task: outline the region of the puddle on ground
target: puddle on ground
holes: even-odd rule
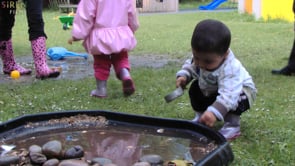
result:
[[[94,74],[93,69],[93,59],[91,55],[87,59],[76,57],[68,57],[62,60],[53,61],[48,59],[47,62],[50,67],[62,67],[62,73],[56,80],[62,79],[66,79],[75,80],[82,79],[88,77],[93,77]],[[132,68],[142,67],[159,68],[163,67],[171,62],[175,62],[179,60],[168,59],[168,55],[144,55],[140,56],[129,56],[130,64]],[[16,59],[17,63],[27,68],[31,68],[33,72],[32,75],[26,76],[22,76],[16,80],[12,79],[9,75],[4,75],[1,71],[0,78],[0,83],[9,83],[13,82],[20,83],[30,83],[36,80],[35,75],[33,60],[31,56],[23,56],[25,57],[20,57]],[[2,69],[2,63],[0,63],[0,69]]]
[[[19,128],[6,134],[10,139],[4,139],[0,142],[10,145],[15,145],[15,150],[19,150],[23,148],[28,149],[32,145],[36,145],[43,146],[47,141],[57,140],[61,142],[64,149],[77,145],[83,146],[84,152],[84,159],[91,161],[91,159],[101,157],[109,159],[114,163],[121,166],[130,166],[137,162],[142,156],[151,154],[160,155],[164,161],[168,162],[175,159],[180,160],[184,159],[188,161],[196,162],[206,157],[207,155],[218,147],[215,142],[200,134],[184,130],[169,128],[158,128],[153,126],[149,126],[136,124],[131,124],[111,121],[105,125],[100,125],[96,119],[93,126],[92,124],[85,125],[86,121],[77,120],[73,122],[71,117],[70,120],[64,121],[64,124],[54,120],[49,123],[40,123],[32,124],[30,123],[23,128]],[[19,135],[19,137],[11,137],[11,135],[15,135]],[[69,123],[77,123],[75,124],[68,125]]]

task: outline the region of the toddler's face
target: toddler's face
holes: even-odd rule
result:
[[[193,48],[192,53],[193,51],[193,56],[194,64],[204,70],[211,71],[213,71],[217,69],[223,63],[226,58],[228,54],[228,52],[227,52],[223,55],[218,54],[214,53],[206,53],[196,52]]]

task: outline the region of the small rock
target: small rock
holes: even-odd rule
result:
[[[91,166],[102,166],[100,164],[96,163]]]
[[[60,162],[58,166],[89,166],[89,164],[84,161],[80,160],[71,159],[67,160],[64,160]]]
[[[116,164],[110,163],[108,164],[102,165],[105,166],[118,166]]]
[[[19,164],[20,160],[20,157],[16,156],[3,156],[1,157],[0,158],[0,166],[6,166],[15,164]]]
[[[42,166],[58,166],[59,162],[59,160],[57,159],[49,159],[51,160],[47,160]]]
[[[60,141],[54,140],[52,141],[50,141],[43,145],[42,148],[42,153],[48,157],[49,158],[60,158],[60,156],[62,152],[62,145]]]
[[[84,150],[81,146],[77,145],[73,147],[68,149],[68,151],[67,149],[64,155],[64,158],[67,159],[80,158],[84,156]]]
[[[146,162],[138,162],[133,165],[134,166],[151,166],[150,163]]]
[[[110,164],[113,162],[109,159],[105,158],[101,158],[97,157],[98,158],[94,158],[91,160],[92,164],[96,164],[97,163],[104,166],[106,164]]]
[[[33,152],[29,154],[29,156],[31,160],[32,163],[38,164],[42,164],[46,162],[47,158],[44,154],[39,153],[35,153]]]
[[[149,165],[156,165],[158,166],[163,165],[164,162],[161,156],[153,154],[148,154],[150,155],[145,155],[141,157],[139,161],[142,162],[147,162],[151,164]]]
[[[36,153],[42,153],[42,148],[40,146],[36,145],[31,145],[29,148],[29,152]]]

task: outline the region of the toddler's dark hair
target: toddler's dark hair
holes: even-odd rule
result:
[[[191,48],[198,52],[224,54],[228,49],[230,45],[231,39],[231,34],[229,29],[226,25],[219,21],[217,20],[207,19],[198,23],[195,28],[192,36],[191,43]]]

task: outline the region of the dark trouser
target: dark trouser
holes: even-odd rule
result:
[[[204,96],[200,88],[199,87],[198,80],[194,80],[196,81],[193,81],[189,89],[189,95],[191,103],[193,109],[198,112],[202,112],[206,111],[207,107],[208,107],[214,103],[218,94],[218,93],[213,94],[210,96]],[[250,108],[248,98],[246,97],[245,98],[241,100],[238,104],[238,108],[236,110],[230,111],[232,113],[237,115],[241,115],[244,112]],[[243,93],[242,93],[241,96],[247,96]]]
[[[25,6],[26,8],[27,20],[29,27],[28,34],[29,32],[29,40],[33,40],[38,38],[42,36],[46,37],[46,35],[44,31],[44,23],[42,13],[43,4],[43,0],[24,0]],[[12,29],[14,25],[15,20],[16,8],[16,4],[17,0],[0,0],[0,41],[6,41],[12,38]]]
[[[292,50],[291,50],[288,62],[288,65],[287,65],[290,70],[295,71],[295,39],[294,37],[293,43]],[[293,12],[295,12],[294,9],[295,11],[295,0],[294,0],[293,5]],[[295,21],[294,23],[294,33],[295,31]]]
[[[290,69],[295,71],[295,40],[294,38],[293,45],[290,55],[288,62],[288,66]]]

